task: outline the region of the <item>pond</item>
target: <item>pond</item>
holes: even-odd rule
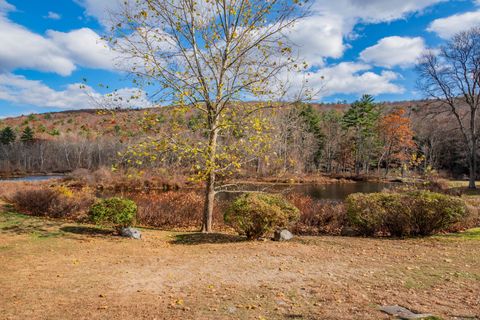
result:
[[[315,199],[328,200],[342,201],[349,195],[353,193],[372,193],[381,191],[392,186],[392,183],[370,182],[353,182],[349,183],[314,184],[301,184],[291,185],[287,184],[267,185],[245,185],[241,186],[242,190],[271,192],[296,193],[307,195]],[[230,200],[238,196],[238,193],[222,193],[219,198],[223,199]]]
[[[351,183],[337,183],[322,185],[298,185],[293,188],[293,191],[304,194],[316,199],[343,200],[349,195],[353,193],[370,193],[379,192],[383,190],[392,186],[392,183],[366,182],[353,182]]]
[[[45,175],[43,176],[37,175],[35,176],[29,176],[10,178],[0,179],[0,182],[37,182],[64,178],[64,176],[58,175]]]

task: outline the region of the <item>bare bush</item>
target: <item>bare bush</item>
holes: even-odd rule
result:
[[[300,194],[292,194],[287,197],[300,211],[300,218],[293,228],[293,232],[297,234],[308,235],[318,235],[322,234],[335,235],[339,235],[346,223],[346,212],[343,203],[336,201],[315,199],[309,196],[305,196]]]
[[[204,200],[200,192],[192,191],[169,191],[167,192],[157,192],[143,193],[132,198],[138,204],[138,209],[137,220],[139,224],[162,228],[173,228],[188,229],[199,228],[201,224],[201,220],[203,212],[203,206]],[[220,203],[214,212],[215,218],[219,227],[224,227],[223,220],[223,212],[224,204]]]

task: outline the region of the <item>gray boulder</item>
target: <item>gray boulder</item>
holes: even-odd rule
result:
[[[289,231],[285,229],[281,230],[276,230],[274,233],[273,241],[287,241],[292,239],[293,238],[293,234]]]
[[[386,313],[404,320],[422,319],[426,319],[434,316],[431,314],[421,314],[415,313],[403,307],[396,305],[392,305],[394,306],[384,306],[380,308],[380,310]]]
[[[120,234],[122,237],[126,237],[136,239],[141,239],[142,236],[140,231],[137,229],[130,227],[125,227],[127,228],[123,228],[120,230]]]

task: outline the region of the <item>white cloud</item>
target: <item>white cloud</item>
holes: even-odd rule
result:
[[[337,14],[342,16],[346,19],[354,19],[366,23],[376,23],[392,21],[404,18],[409,14],[421,12],[428,7],[435,4],[446,1],[447,0],[391,0],[387,1],[383,0],[337,0],[333,1],[327,0],[316,0],[314,8],[320,12]]]
[[[116,106],[121,107],[135,106],[136,107],[146,107],[151,105],[148,101],[145,93],[132,88],[124,88],[110,94],[104,95],[100,94],[90,87],[81,88],[81,84],[77,83],[67,85],[64,90],[57,91],[49,87],[40,81],[26,79],[24,76],[16,75],[10,73],[0,74],[0,100],[22,105],[33,105],[39,107],[45,107],[65,109],[82,109],[102,107],[107,106],[112,107]],[[132,95],[138,95],[139,99],[129,101]]]
[[[374,95],[390,93],[403,93],[405,89],[392,82],[400,77],[397,73],[390,71],[384,71],[377,73],[370,71],[372,67],[366,64],[351,62],[343,62],[333,66],[324,68],[312,73],[308,79],[311,87],[324,89],[320,92],[320,96],[325,97],[331,96],[337,94],[356,94],[360,95],[366,93]]]
[[[61,19],[61,15],[57,13],[50,11],[49,11],[47,15],[43,17],[46,19],[59,20]]]
[[[360,54],[360,58],[364,61],[379,66],[390,68],[397,66],[404,67],[408,67],[414,65],[417,60],[426,49],[424,40],[420,37],[411,38],[407,37],[391,36],[382,39],[375,45],[365,49]]]
[[[459,32],[464,31],[476,26],[480,26],[480,11],[476,11],[474,12],[469,12],[461,14],[457,14],[444,18],[437,19],[432,22],[429,26],[427,30],[435,33],[442,38],[447,39]]]
[[[105,41],[101,39],[99,35],[89,28],[82,28],[65,33],[51,30],[47,30],[47,36],[51,41],[64,50],[64,54],[72,61],[81,66],[100,69],[113,69],[116,55],[109,47]]]
[[[54,72],[65,76],[71,74],[76,68],[74,62],[71,61],[57,45],[50,40],[40,35],[33,33],[27,29],[4,18],[0,17],[0,43],[3,43],[0,47],[0,71],[7,71],[19,68],[26,69],[33,69],[43,71]]]
[[[78,4],[85,8],[85,14],[96,19],[105,26],[109,26],[110,18],[110,14],[116,11],[123,1],[117,0],[75,0]]]
[[[343,20],[339,17],[329,16],[312,16],[300,20],[294,27],[289,37],[293,44],[297,46],[302,58],[306,60],[309,64],[316,65],[323,65],[324,57],[341,58],[346,47],[343,41],[345,28],[343,24]]]
[[[11,21],[4,17],[0,16],[0,50],[0,72],[4,72],[19,69],[30,69],[48,72],[53,72],[65,76],[69,75],[76,69],[78,65],[86,67],[102,69],[113,69],[113,62],[116,56],[100,38],[95,32],[87,28],[80,29],[65,33],[51,30],[47,31],[46,36],[35,33],[22,26]]]

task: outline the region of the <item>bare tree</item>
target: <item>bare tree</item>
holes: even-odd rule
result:
[[[150,96],[165,103],[197,109],[204,114],[204,132],[208,142],[202,146],[194,145],[189,147],[183,143],[174,148],[182,148],[185,155],[191,151],[197,156],[201,154],[196,166],[199,179],[206,182],[204,217],[202,227],[202,232],[210,232],[212,228],[212,215],[215,196],[217,173],[226,171],[221,162],[230,162],[227,167],[238,166],[235,159],[228,159],[228,155],[220,155],[221,131],[231,126],[231,116],[226,120],[225,114],[234,101],[256,97],[266,101],[282,93],[284,89],[281,79],[285,78],[285,71],[290,67],[297,68],[285,33],[303,13],[303,1],[277,0],[265,1],[231,0],[126,0],[122,12],[114,17],[111,41],[114,47],[125,60],[123,65],[135,78],[135,83],[147,86]]]
[[[457,34],[440,48],[439,52],[431,51],[424,54],[417,66],[419,77],[419,88],[435,101],[439,108],[448,110],[449,114],[454,118],[461,133],[468,157],[469,171],[469,188],[476,188],[475,184],[477,167],[478,123],[478,109],[480,105],[480,28],[478,27]]]

